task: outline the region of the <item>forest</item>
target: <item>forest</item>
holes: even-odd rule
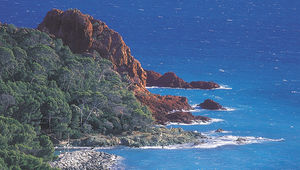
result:
[[[0,28],[0,150],[0,169],[50,169],[46,162],[53,159],[53,142],[55,143],[69,138],[74,139],[83,137],[87,134],[99,133],[106,135],[116,135],[126,131],[142,131],[153,123],[151,113],[146,106],[141,105],[130,90],[131,82],[126,74],[120,75],[112,69],[112,63],[108,60],[104,59],[95,51],[78,54],[72,53],[69,47],[64,45],[61,39],[55,39],[47,34],[34,29],[18,28],[9,24],[2,24]]]

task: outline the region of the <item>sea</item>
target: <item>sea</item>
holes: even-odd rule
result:
[[[5,23],[12,23],[19,27],[28,27],[35,28],[43,19],[47,12],[53,8],[65,9],[75,8],[105,22],[108,26],[121,34],[125,42],[129,46],[134,57],[139,60],[144,68],[162,73],[170,71],[174,72],[180,77],[187,81],[214,81],[221,84],[223,88],[212,90],[193,90],[162,88],[148,88],[153,93],[164,95],[177,95],[187,97],[191,105],[195,106],[207,99],[213,99],[229,109],[225,111],[209,111],[195,107],[192,114],[210,117],[215,121],[208,124],[179,125],[171,124],[166,127],[180,127],[189,131],[198,131],[211,137],[204,145],[184,145],[161,148],[143,148],[137,149],[122,147],[100,150],[123,156],[122,167],[126,169],[292,169],[300,169],[300,19],[300,0],[294,0],[239,0],[136,0],[70,0],[66,1],[58,0],[43,1],[39,0],[0,0],[0,22]],[[240,143],[235,140],[239,138],[246,138],[247,142]],[[225,129],[224,133],[214,133],[219,128]]]

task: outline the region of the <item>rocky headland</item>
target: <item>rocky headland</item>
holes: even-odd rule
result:
[[[48,12],[42,23],[38,26],[38,30],[23,28],[19,29],[11,25],[0,23],[1,45],[0,55],[6,63],[2,63],[0,79],[4,89],[10,89],[1,95],[6,100],[0,105],[3,112],[8,111],[11,106],[15,106],[16,111],[13,115],[16,120],[28,125],[28,128],[20,128],[30,130],[30,134],[34,134],[34,129],[40,134],[47,134],[37,138],[28,146],[24,145],[25,148],[30,148],[40,140],[41,145],[45,145],[45,150],[40,151],[48,153],[36,158],[37,162],[42,160],[44,155],[47,161],[52,160],[54,140],[58,141],[56,147],[89,147],[124,146],[133,147],[156,146],[165,146],[190,143],[198,145],[201,138],[203,142],[209,138],[197,132],[184,131],[180,128],[167,128],[160,125],[166,125],[170,123],[182,123],[187,124],[209,122],[210,118],[202,116],[195,116],[188,110],[192,109],[186,97],[168,95],[164,96],[153,94],[147,90],[146,86],[195,89],[213,89],[221,87],[214,82],[194,81],[189,83],[180,78],[173,72],[162,74],[152,71],[145,71],[139,62],[132,56],[129,48],[118,33],[108,27],[105,23],[90,16],[83,14],[78,10],[71,10],[63,11],[54,9]],[[63,169],[113,169],[120,157],[104,153],[87,150],[79,151],[61,154],[58,159],[50,163],[51,166]],[[206,100],[198,106],[205,109],[216,110],[226,110],[221,105],[211,100]],[[246,138],[237,138],[237,142],[241,143],[245,142]],[[34,157],[29,151],[29,157]],[[12,155],[13,159],[20,158]],[[153,117],[157,125],[153,124]],[[22,153],[22,146],[18,152]],[[219,129],[215,132],[224,132]],[[103,74],[97,74],[103,70]],[[23,146],[22,142],[18,145]]]
[[[117,167],[119,162],[122,158],[122,157],[115,155],[102,152],[100,152],[89,150],[78,150],[80,151],[68,152],[67,152],[60,154],[56,160],[52,162],[49,162],[50,166],[54,168],[58,168],[64,170],[80,170],[101,169],[118,169]]]
[[[181,119],[172,119],[173,116],[165,116],[174,110],[188,110],[192,107],[188,103],[186,97],[170,96],[172,95],[163,96],[152,94],[146,89],[146,85],[151,86],[181,88],[211,89],[220,87],[219,85],[213,82],[205,82],[201,81],[188,83],[183,80],[171,72],[166,73],[163,75],[153,71],[145,71],[142,67],[139,61],[134,58],[131,54],[130,48],[124,42],[120,34],[108,27],[105,23],[90,16],[82,13],[78,10],[71,10],[63,11],[58,9],[50,10],[40,25],[39,23],[38,29],[49,34],[54,38],[61,38],[66,46],[67,44],[74,53],[84,53],[89,55],[97,60],[97,56],[99,56],[108,59],[112,62],[114,70],[118,72],[123,77],[127,77],[130,85],[127,87],[134,91],[136,97],[142,104],[147,106],[152,112],[156,123],[163,124],[176,121]],[[184,116],[189,115],[189,120],[184,122],[191,122],[194,117],[189,113],[184,113]]]

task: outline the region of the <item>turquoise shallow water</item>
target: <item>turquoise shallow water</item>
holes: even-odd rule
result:
[[[279,142],[266,141],[256,138],[259,143],[244,145],[226,145],[208,149],[201,148],[185,149],[141,149],[119,148],[104,150],[122,156],[126,159],[122,162],[127,169],[289,169],[300,169],[300,54],[300,2],[295,0],[288,1],[278,0],[255,1],[247,0],[242,1],[222,0],[160,1],[107,1],[90,0],[83,3],[79,0],[65,1],[54,0],[45,2],[35,0],[31,1],[19,0],[0,0],[0,21],[10,23],[24,27],[36,27],[42,20],[47,11],[53,8],[67,9],[76,8],[106,22],[109,26],[119,32],[130,47],[133,54],[141,63],[144,68],[161,72],[173,71],[187,81],[200,80],[212,80],[227,86],[233,89],[212,90],[149,89],[152,93],[180,95],[188,97],[190,104],[198,104],[208,98],[214,99],[225,107],[236,109],[229,112],[200,110],[192,114],[206,116],[224,120],[207,125],[182,126],[178,125],[172,127],[181,127],[187,130],[195,130],[208,133],[219,128],[231,132],[220,135],[229,140],[237,136],[261,137],[269,139],[285,139]]]

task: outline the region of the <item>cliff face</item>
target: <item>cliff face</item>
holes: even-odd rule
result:
[[[122,74],[127,74],[133,82],[143,88],[146,84],[146,73],[141,66],[141,65],[131,54],[130,49],[125,43],[120,35],[116,32],[109,28],[103,21],[97,20],[92,17],[88,15],[83,14],[78,10],[71,10],[63,11],[56,9],[52,9],[54,10],[49,11],[43,21],[38,27],[39,30],[49,33],[56,37],[61,38],[65,44],[69,46],[72,51],[76,53],[91,52],[95,50],[104,58],[109,59],[113,64],[115,70]]]

